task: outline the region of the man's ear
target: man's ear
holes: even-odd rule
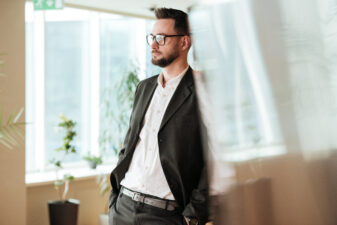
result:
[[[188,50],[190,48],[191,44],[191,37],[186,35],[187,36],[183,36],[181,44],[182,50],[186,50],[186,49]]]

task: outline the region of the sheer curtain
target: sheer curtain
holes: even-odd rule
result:
[[[212,117],[205,115],[204,120],[215,120],[209,123],[213,124],[215,142],[221,147],[220,153],[222,160],[238,161],[281,153],[284,151],[278,117],[275,107],[274,100],[258,41],[249,1],[225,1],[215,6],[208,5],[206,10],[202,8],[192,11],[191,21],[196,61],[200,70],[201,84],[209,97],[208,105],[203,108],[211,108],[207,114],[213,113]]]

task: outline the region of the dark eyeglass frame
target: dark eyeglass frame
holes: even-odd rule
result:
[[[165,45],[166,39],[166,37],[173,37],[188,36],[188,34],[179,34],[173,35],[157,34],[158,35],[148,34],[150,35],[146,35],[147,44],[150,46],[152,45],[154,40],[155,40],[157,45],[161,46]],[[163,44],[159,44],[159,40],[158,42],[157,37],[162,37],[164,42]],[[151,42],[149,42],[149,38],[151,37]]]

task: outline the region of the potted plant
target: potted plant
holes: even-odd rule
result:
[[[106,88],[104,91],[104,99],[101,108],[101,112],[104,119],[104,124],[101,130],[99,142],[100,142],[100,147],[104,153],[105,152],[113,150],[117,156],[118,151],[122,148],[124,137],[128,128],[128,125],[134,99],[135,90],[139,82],[138,74],[138,70],[136,66],[132,66],[125,74],[117,80],[114,86]],[[108,195],[111,191],[111,187],[109,181],[109,176],[105,174],[102,174],[96,177],[100,188],[100,195],[107,199]],[[106,202],[105,213],[100,215],[100,225],[108,225],[108,202]]]
[[[63,128],[66,132],[65,136],[63,139],[63,145],[54,151],[62,153],[62,158],[57,160],[53,159],[51,162],[55,165],[56,169],[56,179],[54,183],[55,188],[59,197],[59,199],[55,201],[48,201],[50,225],[77,225],[77,218],[79,203],[79,201],[74,199],[66,199],[66,196],[69,190],[69,185],[70,181],[74,180],[74,176],[67,174],[64,175],[60,178],[58,173],[61,168],[62,170],[62,161],[71,154],[76,154],[76,149],[72,142],[77,133],[74,130],[76,123],[62,115],[60,115],[61,121],[58,125],[58,127]]]
[[[102,151],[105,152],[113,150],[117,156],[118,152],[122,147],[124,138],[128,128],[128,125],[133,103],[135,90],[139,82],[138,73],[137,67],[133,66],[125,73],[126,74],[118,79],[112,87],[108,87],[104,89],[104,98],[103,103],[101,106],[101,111],[104,121],[101,131],[99,140]]]
[[[4,106],[0,104],[0,149],[7,149],[11,150],[16,145],[17,145],[19,140],[24,140],[23,131],[20,129],[27,123],[23,122],[18,122],[18,121],[22,114],[24,110],[23,108],[17,111],[16,110],[12,111],[8,117],[9,118],[5,118],[4,113]],[[0,60],[0,70],[4,64],[4,60]],[[6,75],[5,74],[0,72],[0,77],[5,77]],[[0,53],[0,56],[5,55],[4,53]]]
[[[103,163],[102,158],[102,156],[96,156],[88,154],[87,156],[83,157],[83,159],[87,161],[91,169],[96,169],[97,165],[99,165]]]

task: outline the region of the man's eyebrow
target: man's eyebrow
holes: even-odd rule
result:
[[[155,35],[167,35],[164,33],[158,33]],[[152,32],[151,35],[155,36]]]

